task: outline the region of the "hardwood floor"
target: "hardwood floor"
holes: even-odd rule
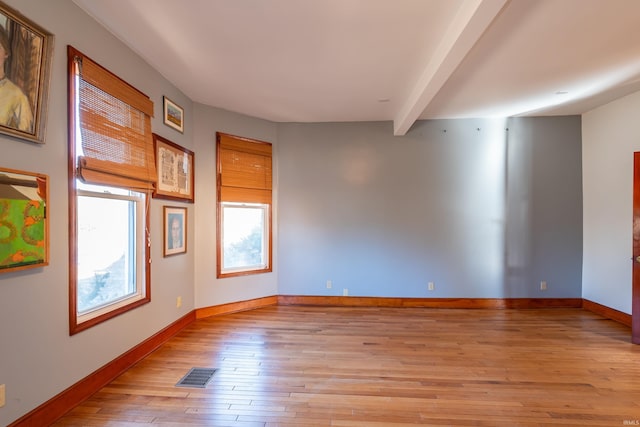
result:
[[[454,309],[272,306],[256,310],[197,320],[153,353],[58,421],[55,426],[128,426],[151,425],[176,426],[340,426],[344,427],[432,425],[481,426],[619,426],[640,424],[640,346],[631,345],[630,328],[580,309],[490,310],[466,310]],[[210,367],[219,369],[204,389],[174,387],[191,367]]]

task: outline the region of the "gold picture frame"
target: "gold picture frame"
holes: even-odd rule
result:
[[[0,50],[5,51],[0,53],[0,73],[5,73],[0,82],[4,81],[0,87],[0,133],[36,143],[44,143],[47,107],[54,36],[38,25],[4,3],[0,1]]]
[[[163,206],[164,228],[163,226],[164,233],[163,257],[185,253],[187,250],[187,208],[183,207],[167,206]]]
[[[156,158],[157,182],[153,193],[153,197],[194,203],[194,152],[178,145],[154,133],[153,135],[155,158]]]
[[[49,221],[47,217],[49,196],[49,179],[47,175],[10,169],[0,168],[0,273],[44,266],[49,264]]]
[[[163,98],[163,114],[164,124],[182,133],[184,132],[184,109],[180,106],[165,96]]]

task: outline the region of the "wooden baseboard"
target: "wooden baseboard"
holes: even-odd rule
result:
[[[594,302],[583,298],[582,308],[627,326],[630,327],[632,326],[632,316],[623,312],[614,309]]]
[[[255,309],[278,304],[278,296],[275,295],[266,297],[249,300],[230,303],[202,308],[196,309],[196,318],[199,319],[219,315],[227,314]]]
[[[195,320],[195,311],[192,311],[104,366],[78,382],[43,404],[12,423],[8,427],[41,426],[50,425],[66,413],[85,400],[97,391],[112,381],[136,363],[151,353],[169,339]]]
[[[582,308],[582,298],[508,298],[504,299],[498,298],[409,298],[387,297],[353,297],[331,296],[307,296],[279,295],[278,300],[278,305],[303,305],[326,306],[361,307],[401,307],[434,308],[479,309],[504,309],[511,308],[516,309],[539,308]]]

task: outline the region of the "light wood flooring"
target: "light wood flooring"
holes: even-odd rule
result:
[[[345,308],[276,306],[198,320],[57,422],[56,426],[301,426],[384,427],[422,425],[493,426],[611,426],[640,425],[640,346],[630,344],[630,328],[581,309],[489,310],[402,308]],[[205,389],[174,387],[192,366],[219,369]]]

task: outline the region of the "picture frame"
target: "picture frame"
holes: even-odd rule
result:
[[[166,199],[194,203],[194,153],[191,151],[161,136],[154,133],[153,138],[157,176],[157,180],[153,195],[154,198]]]
[[[54,38],[52,34],[0,0],[0,50],[4,50],[7,56],[0,54],[0,73],[4,71],[6,82],[0,89],[0,133],[35,143],[44,143],[50,77]]]
[[[187,252],[187,207],[163,206],[163,210],[164,224],[163,228],[164,232],[163,257],[185,253]]]
[[[184,109],[180,106],[165,96],[163,96],[163,114],[164,124],[182,133],[184,132]]]
[[[49,179],[47,175],[11,169],[0,168],[0,273],[45,266],[49,264],[49,220],[47,215],[49,196]]]

